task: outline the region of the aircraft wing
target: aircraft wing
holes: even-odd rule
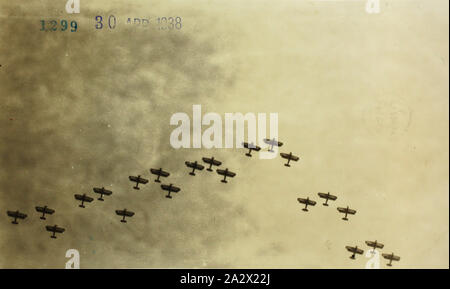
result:
[[[396,256],[392,254],[387,254],[383,253],[382,256],[386,259],[396,261],[400,261],[400,257],[398,256]]]
[[[339,207],[338,207],[337,210],[342,213],[353,214],[357,213],[356,212],[355,210]]]
[[[299,198],[297,198],[298,202],[303,204],[307,204],[307,199]]]
[[[104,189],[106,190],[103,190],[103,194],[105,195],[109,195],[108,196],[112,194],[112,191],[108,190]]]
[[[111,195],[112,193],[112,191],[100,188],[93,188],[93,191],[98,194]]]
[[[36,206],[35,208],[37,212],[49,214],[53,214],[55,211],[55,210],[48,208]]]
[[[354,247],[348,246],[346,246],[346,248],[349,252],[357,254],[363,254],[364,252],[364,250]]]
[[[222,162],[212,159],[204,157],[202,159],[205,163],[210,164],[212,164],[216,166],[220,166],[222,163]]]
[[[226,174],[226,170],[218,169],[216,170],[218,174],[225,176]]]
[[[377,242],[378,243],[376,243],[372,241],[365,241],[366,244],[371,247],[374,247],[382,249],[384,246],[385,245]]]
[[[322,193],[318,193],[319,197],[326,199],[333,200],[333,201],[337,199],[337,197],[333,195],[329,194]]]
[[[294,155],[290,155],[292,156],[291,157],[290,156],[291,160],[295,161],[298,161],[299,159],[300,158]]]
[[[356,214],[356,210],[350,209],[348,209],[348,214],[352,214],[352,215]]]
[[[312,200],[308,200],[308,205],[315,206],[316,204],[316,202]]]
[[[253,144],[254,143],[248,144],[250,143],[243,142],[242,144],[244,148],[251,149],[257,151],[261,150],[261,147],[258,146]]]
[[[196,167],[197,170],[203,170],[204,168],[204,166],[200,164],[197,164]]]
[[[54,209],[46,208],[44,209],[46,210],[44,210],[46,214],[50,214],[50,215],[54,213],[56,211]]]
[[[84,195],[76,194],[74,195],[76,200],[78,200],[88,202],[92,202],[93,200],[93,198],[86,196]]]
[[[150,172],[153,174],[165,177],[167,177],[171,174],[167,172],[160,169],[150,169]]]
[[[298,161],[299,160],[299,156],[298,158],[297,156],[284,153],[280,153],[280,156],[286,159],[289,159],[294,161]]]
[[[129,180],[133,182],[144,184],[148,183],[148,180],[140,177],[133,176],[129,176]]]
[[[356,247],[347,246],[345,247],[349,252],[354,253],[355,253],[357,249],[356,248]]]
[[[19,212],[9,211],[7,211],[7,214],[8,216],[17,218],[24,219],[28,216],[27,215]]]
[[[227,178],[228,177],[235,177],[236,175],[236,173],[230,171],[226,171]]]
[[[280,147],[284,144],[283,143],[272,139],[267,139],[267,138],[263,140],[265,143],[271,145]]]
[[[51,232],[62,233],[66,230],[65,229],[57,226],[46,226],[46,230]]]
[[[164,185],[161,185],[161,188],[164,190],[168,191],[175,192],[175,193],[180,191],[180,188],[176,187],[172,185],[173,186],[166,185],[162,184]]]
[[[135,213],[130,211],[121,210],[117,210],[115,211],[117,215],[123,216],[127,216],[130,217],[134,216]]]

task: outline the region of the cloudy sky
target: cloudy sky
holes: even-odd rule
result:
[[[65,1],[37,0],[1,1],[0,8],[0,211],[0,268],[65,268],[67,249],[78,249],[82,268],[242,268],[363,268],[369,259],[365,255],[351,261],[345,245],[357,245],[367,250],[364,240],[377,240],[385,244],[382,253],[394,253],[402,258],[393,268],[449,268],[448,97],[448,0],[380,1],[380,14],[367,14],[364,1],[236,1],[203,0],[195,1],[109,1],[81,2],[81,13],[70,15],[65,12]],[[201,104],[203,112],[279,113],[279,139],[285,143],[281,150],[299,155],[301,160],[287,169],[279,157],[269,160],[245,157],[242,149],[173,149],[169,142],[171,132],[170,117],[178,111],[192,115],[193,104]],[[227,184],[221,184],[218,174],[202,171],[192,178],[184,165],[185,161],[201,160],[202,156],[214,156],[238,175]],[[179,186],[183,190],[168,200],[147,170],[162,167],[172,174],[165,182]],[[80,208],[72,195],[85,193],[93,196],[92,188],[99,186],[112,190],[114,195]],[[51,20],[77,21],[77,31],[40,31],[42,19],[49,28]],[[182,29],[159,29],[158,20],[162,17],[181,17]],[[133,190],[127,176],[140,174],[152,180],[139,191]],[[43,222],[34,210],[36,205],[47,205],[57,211]],[[28,214],[28,218],[13,226],[6,210],[19,210]],[[328,207],[322,206],[316,192],[330,192],[339,198]],[[124,207],[137,213],[125,225],[113,211]],[[319,203],[307,213],[303,212],[297,197],[310,197]],[[347,223],[335,208],[348,205],[358,211]],[[54,241],[44,227],[56,224],[67,230]],[[147,26],[127,24],[128,18],[151,19]],[[114,30],[106,26],[110,14],[118,20]],[[96,29],[95,16],[103,16],[103,29]]]

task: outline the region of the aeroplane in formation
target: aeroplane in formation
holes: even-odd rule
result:
[[[376,248],[382,249],[384,246],[384,244],[377,242],[377,240],[373,241],[365,241],[366,245],[373,248],[372,252],[373,251],[374,252]]]
[[[305,206],[302,210],[307,212],[308,211],[307,207],[309,206],[307,205],[314,206],[316,205],[316,202],[312,200],[309,199],[309,196],[307,199],[301,198],[297,198],[298,202],[305,205]]]
[[[108,190],[103,187],[101,188],[93,188],[94,193],[100,194],[100,198],[99,196],[98,200],[103,201],[104,201],[103,196],[104,195],[108,196],[112,195],[112,191]]]
[[[57,237],[56,238],[56,233],[62,233],[66,230],[63,228],[59,227],[56,225],[52,226],[45,226],[47,231],[52,232],[51,238],[52,238],[56,239]]]
[[[131,182],[135,182],[136,184],[133,188],[136,190],[140,190],[139,185],[140,184],[147,184],[148,182],[148,180],[143,178],[142,179],[140,175],[136,176],[138,177],[134,176],[129,176],[129,179]]]
[[[350,252],[353,253],[350,257],[351,259],[355,259],[356,254],[358,254],[362,255],[364,252],[364,250],[360,249],[356,246],[354,247],[348,246],[344,247]]]
[[[345,213],[345,215],[342,219],[346,221],[348,221],[347,215],[349,214],[353,215],[356,214],[356,210],[350,209],[347,205],[347,208],[338,207],[337,210],[341,213]]]
[[[273,149],[274,146],[279,147],[280,147],[284,144],[282,142],[276,141],[276,139],[275,138],[271,139],[266,138],[263,140],[266,144],[270,145],[270,148],[267,150],[270,152],[274,152]]]
[[[210,158],[204,157],[201,159],[206,163],[210,165],[206,170],[210,171],[210,172],[214,171],[212,169],[213,164],[215,166],[219,166],[223,163],[219,161],[214,159],[214,157]]]
[[[193,162],[186,161],[185,164],[187,167],[192,168],[192,172],[189,173],[190,175],[195,176],[195,170],[203,170],[204,168],[204,166],[200,164],[199,165],[197,161]]]
[[[177,193],[180,191],[180,188],[175,186],[172,185],[174,184],[166,185],[162,184],[161,187],[163,190],[168,191],[168,195],[167,193],[166,198],[170,198],[171,200],[172,196],[170,195],[172,192]]]
[[[285,165],[286,167],[290,167],[290,164],[289,164],[291,160],[294,161],[298,161],[299,159],[300,158],[292,154],[292,152],[288,153],[290,154],[282,153],[280,153],[280,156],[283,158],[288,160],[286,164]]]
[[[121,222],[125,223],[128,222],[124,219],[127,217],[131,217],[135,215],[135,213],[131,211],[126,210],[128,209],[125,209],[121,210],[117,210],[115,211],[117,215],[124,217],[122,218]]]
[[[335,201],[337,198],[337,196],[332,195],[328,192],[327,194],[323,193],[321,193],[319,192],[318,194],[320,198],[326,199],[325,203],[323,203],[324,206],[328,206],[328,200],[330,200]]]
[[[13,219],[12,224],[18,224],[17,219],[24,219],[28,216],[26,214],[22,213],[17,210],[18,211],[7,211],[7,215],[10,217],[14,218],[14,221]]]
[[[93,201],[94,199],[90,197],[85,194],[81,195],[79,194],[75,194],[74,196],[76,200],[78,200],[82,202],[79,206],[79,207],[84,208],[85,208],[84,203],[84,202],[88,202],[89,203]]]
[[[230,177],[232,178],[236,176],[236,173],[229,171],[229,170],[227,167],[225,170],[219,169],[216,170],[218,174],[224,176],[224,179],[220,180],[222,181],[220,182],[227,183],[226,177]]]
[[[384,258],[389,260],[389,263],[385,265],[392,267],[390,266],[392,266],[392,261],[400,261],[400,257],[399,256],[395,256],[394,253],[390,254],[385,254],[383,253],[382,255]]]
[[[42,213],[42,217],[41,215],[40,219],[45,220],[46,220],[45,216],[46,214],[51,215],[56,211],[52,209],[51,209],[46,206],[42,207],[36,206],[35,208],[37,212]]]
[[[256,151],[257,152],[261,150],[261,147],[257,146],[252,143],[243,142],[242,144],[244,147],[245,148],[249,149],[249,152],[245,154],[246,156],[251,157],[252,157],[251,153],[252,151]]]
[[[167,177],[171,174],[170,173],[163,170],[161,169],[163,168],[157,169],[152,168],[151,167],[150,172],[153,174],[158,176],[156,180],[155,178],[155,182],[160,183],[161,181],[160,182],[160,177]]]

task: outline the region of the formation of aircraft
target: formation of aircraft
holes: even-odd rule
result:
[[[299,198],[297,198],[298,202],[305,205],[305,206],[302,210],[307,212],[308,211],[307,207],[309,206],[307,205],[311,206],[315,206],[316,204],[316,202],[309,199],[309,196],[307,199]]]
[[[126,209],[122,209],[124,210],[117,210],[115,211],[117,215],[122,216],[121,222],[125,223],[128,222],[124,219],[127,217],[131,217],[135,215],[135,213]]]
[[[374,254],[376,249],[383,249],[385,245],[381,243],[376,240],[374,241],[365,241],[365,243],[368,247],[372,248],[372,251]],[[349,252],[353,253],[350,257],[351,259],[355,259],[356,254],[363,254],[364,252],[363,250],[358,248],[358,246],[353,247],[351,246],[347,246],[345,247]],[[395,255],[393,254],[395,253],[388,254],[382,253],[384,254],[380,254],[386,259],[389,260],[389,264],[385,264],[388,266],[392,266],[392,261],[400,261],[400,257]]]
[[[166,178],[170,176],[169,172],[165,171],[161,168],[157,169],[151,168],[150,173],[157,176],[154,182],[161,183],[160,177]],[[171,184],[162,184],[161,189],[167,192],[166,198],[172,198],[171,193],[178,193],[181,189]],[[43,215],[39,219],[46,220],[45,216],[54,214],[55,210],[51,209],[46,206],[35,206],[36,211]],[[129,181],[136,183],[133,189],[140,190],[139,185],[147,184],[149,180],[139,176],[129,176]],[[206,170],[212,172],[212,166],[221,166],[222,162],[217,160],[213,157],[203,157],[202,161],[210,166]],[[232,178],[237,175],[227,168],[216,170],[219,175],[223,176],[222,182],[227,184],[227,177]],[[185,165],[193,170],[189,174],[195,177],[195,171],[204,169],[205,167],[196,161],[192,162],[186,161]],[[7,211],[8,216],[14,218],[12,224],[18,224],[17,219],[25,219],[27,215],[18,211]],[[85,203],[91,203],[94,199],[86,195],[74,194],[76,200],[81,201],[80,207],[85,209]],[[302,198],[297,198],[299,203],[306,206],[301,210],[308,212],[308,206],[315,206],[317,202],[307,197],[306,199]],[[265,138],[264,142],[270,146],[268,152],[274,152],[273,147],[282,147],[283,143],[276,140],[275,138],[271,139]],[[94,193],[99,194],[98,200],[104,201],[103,196],[108,196],[112,195],[112,191],[103,188],[93,188]],[[357,246],[345,246],[346,250],[352,253],[350,259],[356,259],[356,254],[361,255],[365,252]],[[133,217],[135,213],[126,209],[121,210],[115,210],[116,214],[122,217],[121,222],[126,223],[126,217]],[[51,238],[56,238],[56,233],[63,233],[66,229],[56,225],[52,226],[45,226],[47,231],[52,232]],[[336,201],[338,197],[329,193],[323,193],[319,192],[318,195],[320,198],[325,199],[324,206],[329,206],[328,201]],[[280,153],[281,157],[287,160],[285,166],[290,167],[290,161],[299,161],[299,157],[294,155],[290,152],[289,154],[285,153]],[[356,210],[351,209],[347,206],[346,208],[338,207],[337,210],[345,215],[342,219],[348,221],[347,215],[356,215]],[[243,146],[249,150],[245,155],[252,158],[252,151],[260,151],[261,147],[244,142]],[[400,257],[392,254],[382,254],[383,258],[389,260],[388,266],[392,266],[392,261],[400,261]],[[374,249],[382,249],[385,245],[376,241],[365,241],[366,245]]]
[[[337,198],[337,196],[332,195],[328,192],[327,194],[321,193],[319,192],[318,194],[320,198],[326,199],[325,203],[323,203],[324,206],[328,206],[328,200],[330,200],[335,201]]]
[[[43,207],[37,206],[35,208],[37,212],[42,213],[42,217],[41,215],[40,219],[45,220],[46,220],[45,216],[46,214],[51,215],[55,212],[55,210],[51,209],[46,206]]]
[[[283,158],[288,160],[286,164],[285,165],[286,167],[290,167],[290,161],[293,160],[291,161],[296,161],[296,163],[299,159],[300,158],[292,154],[292,152],[291,152],[288,154],[284,153],[280,153],[280,156]]]
[[[160,183],[161,181],[160,182],[160,177],[166,177],[170,176],[170,173],[162,170],[162,168],[158,169],[151,168],[150,171],[153,174],[158,176],[156,180],[155,178],[155,182],[156,182]]]
[[[271,146],[270,147],[268,150],[270,152],[274,152],[273,148],[274,146],[279,147],[280,147],[284,144],[283,143],[276,140],[275,138],[271,139],[266,138],[262,140],[267,144]]]
[[[220,175],[224,176],[224,178],[220,181],[223,183],[227,183],[226,177],[230,177],[232,178],[236,176],[236,173],[229,171],[229,170],[227,167],[225,170],[219,169],[217,169],[217,173]]]
[[[214,159],[214,157],[210,158],[204,157],[202,158],[203,162],[204,162],[210,165],[206,170],[212,172],[213,170],[212,171],[212,166],[219,166],[223,163],[219,161]]]
[[[400,261],[400,257],[399,256],[395,256],[394,253],[390,253],[392,254],[382,254],[383,258],[387,259],[388,261],[389,259],[389,263],[387,264],[386,265],[390,267],[392,266],[392,261]]]
[[[171,200],[172,196],[170,195],[172,192],[177,193],[180,191],[180,188],[175,186],[172,185],[174,184],[166,185],[162,184],[161,187],[164,190],[168,192],[168,195],[167,193],[166,198],[170,198]]]
[[[362,255],[364,252],[364,250],[360,249],[356,246],[355,247],[349,246],[344,247],[350,252],[353,253],[350,257],[351,259],[355,259],[356,254]]]
[[[351,209],[347,206],[346,208],[338,207],[337,209],[340,213],[344,213],[345,215],[342,219],[346,221],[348,221],[347,215],[349,214],[352,215],[356,214],[356,210]]]
[[[251,153],[252,151],[256,151],[257,152],[261,150],[261,147],[257,146],[252,143],[243,142],[244,149],[245,148],[249,149],[249,152],[245,154],[246,156],[251,157],[252,157]]]
[[[66,230],[63,228],[59,227],[56,225],[52,226],[45,226],[47,231],[52,232],[51,238],[52,238],[56,239],[57,237],[56,238],[56,233],[61,233],[61,234]]]
[[[101,188],[93,188],[94,193],[100,194],[100,198],[99,196],[98,200],[103,201],[104,201],[103,196],[104,195],[108,196],[112,195],[112,191],[108,190],[107,190],[103,187]]]
[[[76,200],[77,200],[81,201],[81,205],[80,203],[79,207],[84,208],[85,208],[85,207],[84,203],[87,202],[89,203],[93,201],[94,199],[90,197],[85,194],[81,195],[79,194],[75,194],[74,196]]]
[[[13,219],[12,224],[18,224],[17,219],[22,219],[22,220],[26,218],[27,216],[26,214],[22,213],[17,210],[18,211],[7,211],[7,215],[10,217],[14,218],[14,221]]]
[[[140,184],[147,184],[148,182],[148,180],[143,178],[142,179],[140,175],[136,176],[129,176],[129,180],[132,182],[135,182],[136,184],[133,188],[137,190],[140,190],[139,185]]]
[[[193,176],[195,176],[195,170],[203,170],[204,168],[204,166],[200,164],[199,165],[197,161],[193,162],[186,161],[185,164],[188,168],[192,168],[192,170],[189,174]]]

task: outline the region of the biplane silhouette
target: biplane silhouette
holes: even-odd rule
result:
[[[112,191],[108,190],[103,187],[101,188],[93,188],[94,193],[100,194],[100,198],[99,196],[98,200],[103,201],[104,201],[103,196],[104,195],[108,196],[112,195]]]
[[[271,146],[269,148],[268,151],[270,152],[274,152],[273,148],[274,146],[279,147],[280,147],[284,144],[282,142],[276,141],[276,139],[275,138],[271,139],[266,138],[262,140],[267,144]]]
[[[362,255],[364,252],[364,250],[360,249],[356,246],[354,247],[348,246],[345,247],[349,252],[353,253],[350,257],[350,259],[355,259],[356,255],[357,254],[358,254]]]
[[[135,182],[136,184],[133,188],[136,190],[140,190],[139,185],[140,184],[147,184],[148,182],[148,180],[143,178],[142,179],[140,175],[136,176],[129,176],[129,179],[131,182]]]
[[[289,164],[291,160],[294,161],[298,161],[299,159],[300,158],[292,154],[292,152],[288,153],[290,154],[282,153],[280,153],[280,156],[283,158],[288,160],[286,164],[285,165],[286,167],[290,167],[290,164]]]
[[[322,204],[325,206],[329,206],[328,204],[328,200],[330,200],[334,201],[338,198],[336,196],[332,195],[328,192],[327,194],[323,193],[321,193],[319,192],[318,194],[320,198],[326,199],[325,203]]]
[[[126,210],[128,209],[125,209],[121,210],[117,210],[115,211],[117,215],[124,217],[120,220],[120,221],[124,223],[128,222],[124,219],[127,217],[131,217],[135,215],[135,213],[131,211]]]
[[[177,193],[180,191],[180,188],[175,186],[172,185],[174,184],[166,185],[162,184],[161,187],[163,190],[168,191],[168,195],[167,193],[166,198],[170,198],[171,200],[172,196],[170,195],[172,192]]]
[[[386,265],[391,267],[392,265],[392,261],[400,261],[400,257],[399,256],[395,256],[394,253],[388,254],[384,254],[384,253],[382,254],[383,258],[390,260],[389,261],[388,265],[387,263]]]
[[[7,215],[10,217],[14,218],[14,221],[13,219],[12,224],[18,224],[17,219],[24,219],[28,216],[26,214],[22,213],[21,212],[17,210],[18,211],[7,211]]]
[[[218,174],[224,176],[224,178],[220,181],[223,183],[227,183],[226,177],[230,177],[232,178],[236,176],[236,173],[229,171],[229,170],[227,167],[225,170],[219,169],[216,170]]]
[[[57,237],[56,238],[56,233],[62,233],[66,230],[63,228],[59,227],[56,225],[52,226],[45,226],[47,231],[54,233],[49,237],[56,239]]]
[[[309,206],[307,205],[314,206],[316,205],[316,202],[312,200],[309,199],[309,197],[305,199],[303,198],[297,198],[298,202],[305,205],[305,206],[302,210],[307,212],[308,211],[307,207]]]
[[[356,210],[350,209],[347,205],[347,208],[338,207],[337,209],[340,213],[344,213],[345,215],[342,219],[346,221],[348,221],[347,215],[349,214],[353,215],[356,214]]]
[[[160,183],[161,181],[160,182],[160,177],[167,177],[171,174],[170,173],[163,170],[161,169],[163,168],[157,169],[152,168],[151,167],[150,172],[153,174],[158,176],[156,180],[155,178],[155,182]]]
[[[45,220],[46,220],[45,216],[46,214],[51,215],[56,211],[52,209],[51,209],[46,206],[42,207],[36,206],[35,208],[37,212],[42,213],[42,217],[41,215],[40,219]]]
[[[74,196],[76,200],[78,200],[82,202],[79,206],[79,207],[84,208],[85,208],[84,203],[87,202],[89,203],[93,201],[94,199],[90,197],[85,194],[81,195],[79,194],[75,194]]]
[[[211,172],[213,171],[212,168],[213,164],[215,166],[219,166],[223,163],[219,161],[214,159],[214,157],[210,158],[204,157],[201,159],[206,163],[210,165],[206,170]]]
[[[200,164],[199,165],[197,161],[193,162],[186,161],[185,164],[187,167],[192,168],[192,172],[189,173],[190,175],[195,176],[195,170],[203,170],[204,168],[204,166]]]
[[[377,242],[377,240],[373,241],[365,241],[366,245],[373,248],[372,252],[374,252],[376,248],[382,249],[384,246],[384,244]]]
[[[243,142],[242,144],[244,147],[245,148],[249,149],[249,152],[245,154],[246,156],[251,157],[252,157],[251,153],[252,151],[256,151],[257,152],[261,150],[261,147],[257,146],[252,143]]]

